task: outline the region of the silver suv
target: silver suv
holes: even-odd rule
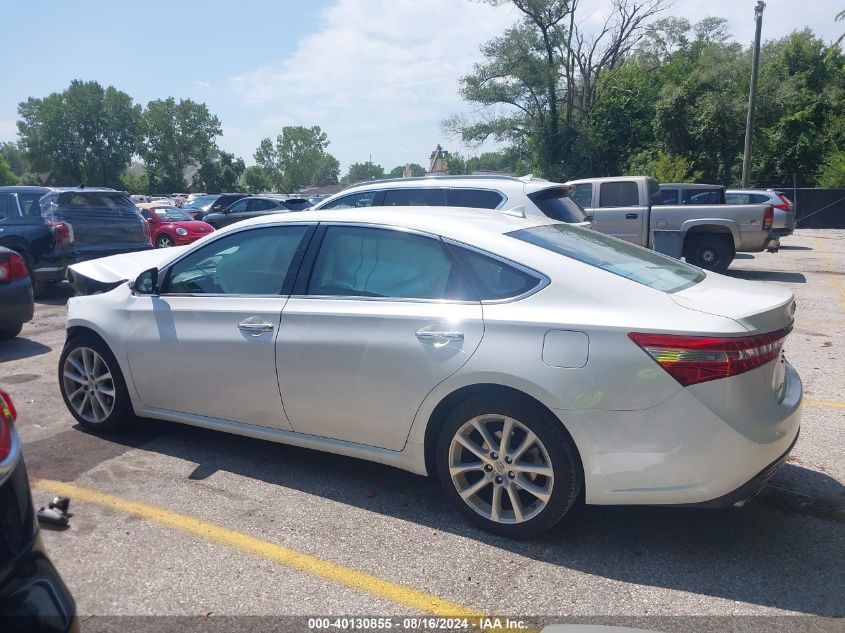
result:
[[[570,187],[530,176],[521,177],[476,175],[478,176],[432,176],[371,181],[355,184],[316,205],[314,209],[328,209],[399,206],[443,206],[491,209],[514,209],[526,217],[547,217],[567,223],[582,223],[588,221],[587,214],[579,204],[570,197]]]

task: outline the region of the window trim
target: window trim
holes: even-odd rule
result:
[[[435,240],[448,260],[455,266],[473,290],[477,291],[460,265],[455,259],[445,244],[442,236],[410,228],[391,225],[350,221],[332,221],[328,222],[320,222],[300,266],[290,297],[300,299],[385,302],[394,303],[411,303],[480,305],[479,299],[467,300],[388,297],[377,297],[346,295],[316,295],[308,294],[307,289],[314,271],[317,258],[329,227],[336,226],[363,228],[371,228],[408,234],[415,235]]]
[[[234,298],[272,298],[289,297],[315,233],[318,227],[318,223],[301,221],[299,222],[288,222],[277,224],[244,227],[233,231],[227,231],[211,240],[204,242],[202,246],[184,253],[159,270],[159,276],[163,281],[159,287],[164,289],[170,283],[173,266],[190,256],[198,250],[227,237],[241,233],[269,228],[283,228],[289,226],[307,226],[306,230],[282,283],[279,293],[275,294],[187,293],[178,293],[160,292],[153,296],[166,297],[211,297]]]

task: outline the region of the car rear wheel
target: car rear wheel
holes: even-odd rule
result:
[[[9,326],[0,328],[0,339],[10,339],[16,337],[22,330],[24,324],[19,324],[16,326]]]
[[[521,538],[535,536],[549,529],[559,521],[575,502],[582,485],[577,450],[560,422],[538,407],[503,397],[476,397],[455,408],[441,428],[436,449],[437,469],[441,483],[447,495],[471,522],[484,529],[504,536]]]
[[[157,238],[156,243],[156,248],[164,248],[173,247],[174,243],[171,237],[165,234],[162,234]]]
[[[719,234],[703,234],[690,236],[686,241],[684,251],[684,256],[687,262],[704,269],[720,273],[726,271],[734,257],[735,253],[731,237]]]
[[[105,432],[123,431],[134,417],[125,382],[117,362],[110,350],[100,339],[91,335],[82,335],[71,339],[66,343],[59,360],[59,383],[63,399],[70,412],[79,423],[88,428]]]

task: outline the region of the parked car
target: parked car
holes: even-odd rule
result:
[[[793,234],[796,226],[796,220],[794,208],[792,202],[783,192],[772,189],[765,190],[730,190],[726,192],[726,204],[771,204],[774,209],[774,216],[772,228],[773,234],[778,237],[785,237]]]
[[[28,265],[36,296],[44,284],[63,280],[69,264],[114,254],[151,249],[149,226],[130,199],[127,193],[105,188],[63,188],[8,186],[0,188],[0,244],[22,255]]]
[[[251,218],[274,213],[297,211],[308,206],[307,201],[304,207],[297,202],[289,203],[284,197],[266,196],[250,196],[239,199],[222,211],[207,214],[203,219],[216,229]]]
[[[179,246],[191,243],[205,236],[214,231],[213,227],[205,222],[193,220],[190,215],[183,210],[176,207],[166,207],[158,206],[154,203],[140,206],[142,216],[150,223],[151,233],[151,241],[156,248]]]
[[[21,443],[14,426],[16,412],[10,396],[0,389],[0,524],[3,536],[0,540],[0,620],[4,625],[4,631],[14,632],[65,633],[79,631],[74,599],[47,554],[39,535],[26,469],[21,452]]]
[[[221,194],[205,194],[189,198],[182,208],[195,220],[202,220],[204,215],[208,213],[210,208],[221,196]]]
[[[642,246],[654,247],[654,230],[678,232],[679,258],[682,254],[688,263],[721,273],[727,269],[737,252],[757,252],[777,247],[777,239],[771,232],[774,213],[772,206],[764,204],[756,205],[728,206],[723,204],[701,205],[658,205],[660,190],[658,184],[652,177],[617,177],[574,180],[566,183],[574,188],[572,195],[594,218],[592,227],[596,230]]]
[[[512,208],[527,216],[546,217],[565,222],[582,223],[587,221],[587,215],[581,207],[570,195],[570,189],[563,185],[532,177],[486,176],[431,176],[369,181],[351,186],[317,204],[314,209],[334,209],[391,206],[436,206],[469,207],[487,209]]]
[[[4,247],[0,247],[0,339],[13,338],[19,334],[24,324],[32,319],[34,312],[34,306],[32,286],[26,262],[20,254]]]
[[[194,245],[135,256],[116,256],[73,266],[72,273],[113,287],[108,293],[69,299],[66,340],[58,365],[61,394],[74,419],[87,428],[104,432],[132,429],[136,414],[373,460],[418,473],[439,475],[446,494],[476,525],[507,536],[531,536],[555,525],[583,491],[587,504],[736,505],[753,495],[786,458],[798,435],[802,397],[800,378],[780,351],[793,323],[795,300],[788,288],[725,277],[595,231],[545,218],[479,209],[400,207],[314,211],[270,215],[235,224]],[[99,385],[93,397],[81,387]]]
[[[669,205],[713,205],[726,203],[725,188],[719,185],[688,183],[661,183],[659,187],[660,191],[660,202],[654,204]]]

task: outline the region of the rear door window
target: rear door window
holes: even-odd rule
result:
[[[234,203],[229,207],[227,209],[228,213],[234,214],[246,212],[250,200],[242,199]]]
[[[723,190],[716,188],[713,189],[689,189],[684,191],[684,204],[697,205],[724,204]]]
[[[322,209],[335,209],[352,208],[369,207],[373,206],[376,195],[380,192],[372,191],[359,192],[343,196],[325,204],[320,207]]]
[[[501,205],[505,198],[501,193],[492,190],[470,189],[453,188],[448,190],[447,196],[449,206],[489,209],[496,209]]]
[[[17,203],[14,194],[8,193],[0,193],[0,220],[5,220],[13,217],[17,217],[18,214],[17,209]]]
[[[583,208],[570,195],[570,187],[552,187],[528,195],[529,199],[548,217],[562,222],[577,223],[586,221],[586,214]]]
[[[737,193],[726,193],[726,204],[749,204],[751,196],[749,194]]]
[[[609,182],[601,183],[600,188],[600,197],[599,206],[604,208],[617,207],[628,207],[639,206],[639,196],[637,183],[633,181],[621,181],[619,182]]]
[[[404,189],[387,190],[384,195],[383,206],[446,206],[447,202],[446,197],[446,190],[441,188],[408,188]]]
[[[591,230],[564,224],[551,224],[512,232],[507,235],[564,256],[661,291],[672,292],[680,290],[701,281],[706,276],[700,269],[642,247]]]
[[[660,188],[660,196],[659,205],[675,205],[679,204],[679,189],[664,189]]]
[[[37,217],[41,215],[41,208],[39,202],[43,194],[37,194],[25,193],[23,194],[18,194],[18,203],[23,216],[32,217]]]

